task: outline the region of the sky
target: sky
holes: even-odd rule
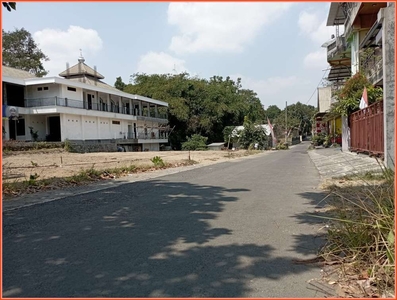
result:
[[[125,83],[130,82],[130,75],[137,73],[167,73],[174,74],[184,72],[207,79],[215,75],[242,79],[242,87],[254,90],[265,107],[276,105],[281,108],[297,102],[317,106],[317,87],[327,72],[326,49],[321,47],[335,32],[335,28],[325,26],[330,3],[324,2],[264,2],[230,3],[160,2],[83,2],[79,3],[55,2],[18,2],[16,11],[9,12],[3,9],[2,28],[6,31],[12,31],[23,27],[31,33],[38,46],[51,60],[43,64],[49,72],[48,76],[56,76],[66,68],[66,64],[76,65],[81,49],[87,65],[94,67],[105,77],[104,81],[112,86],[120,75]]]

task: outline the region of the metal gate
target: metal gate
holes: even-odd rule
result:
[[[384,153],[384,131],[383,108],[383,101],[379,101],[369,106],[350,115],[350,128],[351,144],[350,151],[367,153],[371,155],[375,155],[383,157]]]

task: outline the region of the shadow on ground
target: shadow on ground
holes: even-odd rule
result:
[[[291,264],[291,257],[276,257],[275,249],[269,245],[243,244],[234,243],[229,228],[213,228],[210,223],[224,208],[225,203],[241,201],[248,190],[243,188],[228,189],[218,186],[203,186],[180,182],[151,180],[57,201],[25,209],[3,213],[3,297],[10,297],[236,297],[243,296],[250,291],[248,282],[260,278],[277,280],[290,274],[298,274],[306,271],[312,266]],[[211,243],[215,238],[229,235],[228,243]]]

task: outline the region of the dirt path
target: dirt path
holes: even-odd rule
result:
[[[189,158],[189,152],[185,151],[138,152],[89,153],[71,153],[58,149],[52,149],[48,150],[36,150],[3,154],[3,180],[12,180],[19,179],[23,180],[27,178],[32,174],[37,174],[42,179],[54,177],[66,177],[75,174],[81,170],[93,167],[98,170],[108,168],[120,167],[133,165],[137,166],[148,165],[152,165],[150,159],[156,156],[160,156],[164,162],[169,163],[176,164]],[[203,165],[207,165],[216,162],[220,162],[247,155],[245,150],[241,150],[230,153],[223,151],[190,151],[190,159],[191,159]]]

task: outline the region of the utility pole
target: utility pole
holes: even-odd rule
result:
[[[287,143],[288,128],[287,125],[288,124],[287,121],[287,101],[286,101],[285,116],[285,129],[286,127],[285,132],[285,143]]]

